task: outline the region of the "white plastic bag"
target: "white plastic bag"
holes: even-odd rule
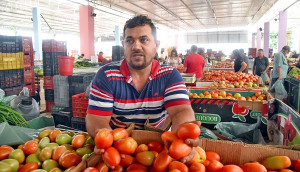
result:
[[[275,98],[282,100],[286,98],[287,98],[287,92],[284,87],[282,82],[283,81],[278,79],[273,85],[270,90],[271,93],[275,93]]]

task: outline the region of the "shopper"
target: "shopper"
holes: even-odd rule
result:
[[[244,61],[247,65],[246,70],[245,68],[245,73],[248,73],[249,65],[249,60],[248,55],[247,57],[244,51],[244,49],[240,49],[239,52],[240,50],[240,54]]]
[[[197,81],[200,81],[201,77],[202,79],[202,74],[205,66],[205,62],[204,57],[203,57],[197,53],[197,49],[198,50],[196,45],[192,45],[191,48],[191,55],[187,56],[184,62],[184,67],[183,72],[188,73],[195,73]]]
[[[288,67],[288,62],[286,58],[286,56],[290,51],[290,47],[288,46],[284,46],[280,52],[275,56],[274,61],[272,75],[271,87],[278,79],[283,81],[281,82],[283,82],[287,75]]]
[[[103,58],[103,52],[101,50],[98,55],[98,63],[102,62]]]
[[[258,57],[255,58],[253,68],[253,74],[256,75],[261,76],[261,74],[263,74],[269,70],[269,62],[268,58],[264,56],[263,51],[263,49],[259,49],[258,52]]]
[[[168,115],[171,119],[173,132],[177,129],[180,124],[191,121],[195,121],[194,111],[191,107],[185,84],[179,72],[173,67],[165,65],[160,66],[159,62],[153,59],[159,46],[156,35],[156,28],[150,19],[145,16],[136,16],[126,22],[123,32],[123,42],[125,58],[118,62],[111,63],[100,68],[92,83],[89,99],[89,102],[86,119],[86,127],[89,134],[94,137],[97,129],[105,128],[112,129],[119,127],[124,127],[129,123],[135,123],[137,129],[143,129],[146,121],[149,117],[149,124],[155,127],[161,127],[165,122]]]
[[[244,62],[244,58],[240,55],[240,53],[238,49],[237,49],[233,50],[232,58],[233,57],[235,59],[234,64],[234,68],[235,72],[241,72],[246,73],[247,64]]]
[[[171,54],[169,58],[167,58],[167,64],[175,67],[180,66],[178,65],[182,64],[182,60],[178,55],[176,49],[173,49],[171,52]]]

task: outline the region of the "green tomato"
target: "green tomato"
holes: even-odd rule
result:
[[[49,137],[45,137],[41,139],[38,145],[40,147],[38,148],[44,149],[42,148],[46,147],[47,144],[51,142],[50,141]]]
[[[56,139],[56,143],[60,145],[65,144],[70,144],[72,140],[72,137],[70,135],[66,134],[60,134],[58,135],[57,135]]]
[[[59,163],[58,165],[57,161],[51,159],[47,159],[49,160],[44,161],[42,165],[42,168],[47,171],[50,171],[51,169],[59,167]]]
[[[23,163],[25,159],[25,157],[24,152],[20,149],[16,149],[12,151],[9,155],[9,159],[14,159],[18,160],[19,163]]]
[[[46,147],[50,147],[53,151],[56,147],[60,146],[56,143],[49,143],[46,145]]]
[[[41,167],[41,161],[39,159],[39,155],[34,153],[35,154],[29,154],[31,155],[27,156],[26,161],[26,163],[33,162],[37,162],[39,167]]]
[[[39,139],[41,139],[45,137],[48,137],[50,133],[52,130],[43,130],[43,131],[39,133],[38,138]]]
[[[8,164],[4,162],[1,161],[0,164],[0,172],[11,172],[12,171],[12,167]]]
[[[54,168],[49,171],[50,172],[64,172],[59,168]]]
[[[32,171],[30,172],[48,172],[45,170],[41,169],[37,169]]]
[[[19,168],[19,161],[15,159],[5,159],[0,162],[2,162],[6,163],[12,168],[12,172],[17,172]]]
[[[93,152],[88,148],[86,147],[81,147],[83,148],[78,148],[76,151],[77,154],[82,157],[83,156],[86,154],[89,154]]]
[[[89,137],[87,138],[85,144],[90,144],[94,146],[95,146],[95,144],[93,138],[91,136],[87,136]]]
[[[39,155],[39,159],[40,161],[44,161],[51,158],[53,150],[52,152],[52,149],[50,147],[46,147],[40,151]]]

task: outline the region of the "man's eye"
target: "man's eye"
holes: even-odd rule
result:
[[[141,41],[142,43],[146,43],[150,40],[147,38],[142,38]]]
[[[132,44],[133,44],[134,41],[130,39],[129,39],[125,41],[127,42],[125,43]]]

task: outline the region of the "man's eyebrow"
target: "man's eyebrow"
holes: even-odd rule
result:
[[[134,37],[131,36],[127,36],[126,39],[130,39]]]

